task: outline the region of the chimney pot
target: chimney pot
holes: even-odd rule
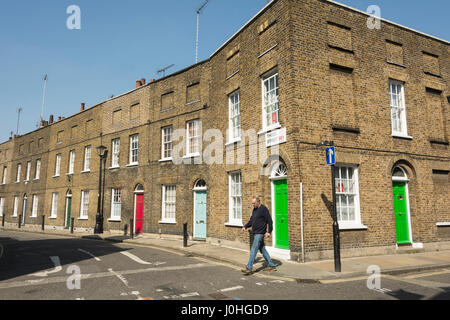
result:
[[[80,112],[84,111],[85,109],[85,103],[81,103]]]
[[[153,78],[152,77],[150,81],[151,83],[155,82],[155,79]]]
[[[58,121],[61,121],[62,117],[60,116],[58,116]]]
[[[146,84],[146,80],[147,79],[143,78],[141,80],[141,85],[145,85]]]
[[[52,115],[50,115],[49,122],[49,124],[53,124],[54,118],[54,116]]]
[[[136,83],[136,88],[138,88],[142,85],[141,80],[137,80]]]

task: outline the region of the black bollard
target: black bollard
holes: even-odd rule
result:
[[[130,219],[130,237],[132,240],[134,236],[134,232],[133,228],[134,224],[134,220],[132,219]]]
[[[73,235],[74,231],[74,218],[71,218],[71,222],[70,233],[72,233]]]
[[[128,235],[127,234],[128,225],[126,223],[124,226],[124,236]]]
[[[183,247],[187,247],[188,245],[188,236],[187,227],[187,223],[184,223],[183,226]]]
[[[45,215],[42,215],[42,231],[46,230],[45,229]]]
[[[18,226],[19,230],[21,227],[21,225],[22,215],[19,215]]]
[[[4,227],[5,221],[5,216],[3,213],[2,218],[2,227]]]

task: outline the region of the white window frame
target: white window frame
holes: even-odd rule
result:
[[[228,143],[236,142],[241,140],[241,125],[240,102],[240,90],[236,90],[228,96],[229,108],[229,139]],[[237,125],[233,122],[236,118]],[[234,111],[237,110],[237,113]]]
[[[3,170],[2,185],[5,185],[6,184],[7,172],[7,166],[5,166],[4,165]]]
[[[122,196],[122,189],[120,188],[112,188],[111,197],[111,216],[109,220],[112,221],[119,221],[121,220],[121,216]],[[116,201],[117,196],[118,194],[118,201]]]
[[[359,185],[359,169],[357,165],[351,164],[339,163],[341,164],[336,164],[335,168],[336,172],[335,176],[336,200],[336,208],[338,219],[339,229],[367,229],[367,226],[364,226],[361,222],[360,202]],[[346,207],[348,207],[348,197],[353,195],[354,199],[354,220],[340,220],[340,213],[338,210],[343,207],[337,203],[341,200],[341,195],[345,197],[346,195]],[[346,183],[353,183],[353,192],[346,192]],[[348,180],[348,171],[349,167],[353,169],[353,173],[352,180]],[[347,171],[347,179],[342,179],[341,177],[344,167]]]
[[[89,209],[89,199],[90,197],[89,190],[83,190],[81,193],[81,200],[80,211],[80,215],[79,219],[87,220],[88,219]]]
[[[242,174],[239,170],[234,172],[230,172],[228,176],[229,176],[229,220],[226,225],[242,226]],[[240,209],[240,218],[235,218],[235,209]],[[235,206],[235,199],[240,198],[240,207]],[[240,193],[236,191],[236,187],[233,188],[233,184],[237,184],[239,185],[239,189]],[[233,180],[234,176],[239,177],[239,182],[235,182],[238,180]]]
[[[28,182],[30,180],[31,170],[31,161],[29,161],[27,162],[27,166],[26,177],[25,182]]]
[[[138,165],[139,147],[139,135],[137,134],[130,136],[129,161],[129,165]]]
[[[120,166],[120,162],[119,164],[120,158],[120,138],[117,138],[112,140],[112,149],[111,166],[112,168],[116,168]]]
[[[85,147],[84,161],[84,165],[83,172],[90,172],[90,168],[91,152],[91,147],[90,145]]]
[[[39,199],[37,195],[33,195],[32,213],[31,217],[36,218],[37,216],[38,205],[38,201]]]
[[[13,214],[13,217],[17,217],[18,213],[19,198],[18,196],[14,196]]]
[[[391,123],[392,135],[395,136],[409,137],[407,133],[407,121],[406,117],[405,96],[404,91],[405,83],[397,80],[389,79],[389,89],[390,109]],[[401,126],[401,130],[397,130],[397,126]],[[396,93],[391,89],[396,88]],[[397,99],[393,99],[394,94]]]
[[[263,131],[269,131],[281,127],[279,119],[279,82],[278,71],[272,71],[263,76],[261,80],[262,86],[262,121]],[[278,95],[275,95],[276,99],[271,102],[267,101],[266,97],[267,93],[265,84],[270,82],[271,78],[275,81],[273,89],[269,90],[271,92],[275,91],[275,93],[278,92]],[[277,112],[277,122],[273,123],[272,120],[270,125],[268,125],[267,120],[268,113],[267,115],[266,109],[272,105],[276,105],[276,109],[271,111],[271,116],[273,112]]]
[[[57,154],[56,156],[55,165],[55,177],[59,177],[60,176],[61,160],[61,154]]]
[[[171,160],[172,158],[173,144],[173,126],[162,127],[162,139],[161,160]]]
[[[18,164],[17,168],[16,183],[20,182],[21,171],[22,165],[20,164]]]
[[[52,193],[51,211],[51,213],[50,218],[53,219],[57,218],[58,202],[58,198],[59,194],[57,193]]]
[[[4,213],[4,205],[5,199],[4,197],[0,197],[0,217],[2,217]]]
[[[68,174],[74,174],[75,158],[75,150],[71,150],[69,153],[69,165]]]
[[[186,124],[186,153],[185,157],[193,157],[200,156],[201,148],[202,148],[201,139],[201,131],[202,131],[200,119],[196,119],[194,120],[188,121]],[[190,152],[191,146],[192,145],[191,140],[194,142],[197,142],[196,147],[197,145],[197,150],[193,150],[193,152]],[[189,131],[190,124],[193,124],[193,136],[190,136]]]
[[[162,188],[162,218],[160,222],[161,223],[165,223],[176,224],[176,185],[163,185]],[[167,206],[170,205],[172,209],[173,207],[173,212],[170,213],[173,214],[173,217],[168,217]],[[168,191],[171,192],[175,192],[172,196],[172,198],[168,199]]]
[[[41,159],[37,159],[36,162],[35,178],[34,180],[39,180],[40,178],[41,161]]]

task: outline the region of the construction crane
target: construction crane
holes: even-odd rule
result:
[[[43,79],[44,81],[43,95],[42,106],[41,113],[41,118],[40,116],[41,123],[44,119],[44,108],[45,102],[46,86],[48,78],[47,74],[46,73]]]
[[[166,67],[162,69],[157,71],[159,73],[157,74],[162,73],[163,73],[163,77],[165,77],[165,74],[166,70],[167,70],[175,65],[173,64],[171,65]]]
[[[16,135],[19,135],[19,129],[20,115],[23,109],[19,107],[17,111],[18,113],[17,127],[16,131]]]
[[[196,43],[196,63],[198,63],[198,56],[199,32],[199,19],[201,12],[205,7],[208,4],[209,0],[206,0],[200,8],[196,10],[197,14],[197,26]]]

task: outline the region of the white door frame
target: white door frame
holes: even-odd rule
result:
[[[206,192],[206,202],[207,200],[207,188],[206,186],[204,187],[194,187],[193,189],[194,197],[193,218],[193,238],[195,238],[195,234],[196,228],[195,229],[196,223],[196,218],[195,214],[196,210],[196,193],[200,191],[201,192]],[[205,223],[206,225],[208,220],[207,217],[207,206],[206,209],[206,213],[205,211],[206,217],[206,223]],[[206,229],[205,240],[207,237],[207,227]],[[203,238],[198,238],[201,239]]]
[[[275,218],[275,202],[274,187],[275,189],[274,181],[281,180],[286,180],[287,183],[287,176],[283,176],[275,177],[271,176],[269,178],[271,182],[271,213],[273,224],[272,247],[267,247],[266,245],[266,250],[268,251],[270,255],[276,258],[278,258],[286,260],[290,260],[290,250],[283,249],[277,248],[275,246],[276,233]],[[289,226],[289,221],[288,224]]]

